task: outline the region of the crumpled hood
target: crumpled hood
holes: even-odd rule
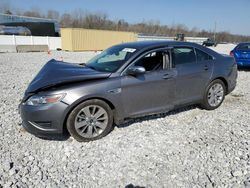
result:
[[[42,89],[50,87],[61,84],[75,82],[87,80],[100,79],[107,78],[112,74],[110,73],[99,72],[88,67],[77,64],[63,62],[52,59],[47,63],[44,66],[32,81],[28,87],[26,91],[26,93],[32,93]]]

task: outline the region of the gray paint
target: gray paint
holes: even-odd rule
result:
[[[73,108],[83,101],[94,98],[98,98],[108,102],[114,109],[115,123],[122,123],[124,119],[128,118],[169,111],[180,106],[198,103],[202,100],[207,86],[211,81],[217,78],[221,78],[227,86],[228,93],[235,89],[237,74],[237,67],[233,58],[229,57],[225,57],[209,49],[193,43],[177,42],[164,42],[149,41],[123,44],[126,47],[133,47],[140,50],[123,65],[117,72],[110,74],[97,72],[92,70],[88,70],[82,66],[69,64],[57,63],[53,60],[47,64],[33,81],[26,92],[23,102],[30,96],[36,94],[48,94],[65,93],[67,94],[63,101],[52,105],[48,105],[32,107],[28,106],[23,103],[20,106],[21,115],[25,126],[32,133],[38,135],[46,135],[49,133],[62,133],[64,124],[68,114]],[[152,49],[165,48],[170,51],[173,46],[185,46],[197,48],[213,56],[213,60],[203,62],[178,65],[174,68],[151,72],[135,76],[127,75],[126,71],[131,64],[138,58]],[[51,127],[46,131],[36,128],[29,122],[38,122],[51,122]],[[53,66],[54,75],[50,74],[46,75],[45,70],[52,70],[49,65]]]

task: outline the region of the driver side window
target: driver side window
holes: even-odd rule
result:
[[[167,56],[167,52],[163,51],[154,51],[156,52],[151,52],[147,54],[136,62],[134,65],[135,66],[139,66],[144,67],[147,72],[154,71],[162,70],[164,67],[164,62],[166,61],[165,59],[166,57],[169,58],[169,56]]]

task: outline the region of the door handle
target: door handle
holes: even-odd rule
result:
[[[205,72],[206,71],[210,68],[206,65],[204,67]]]

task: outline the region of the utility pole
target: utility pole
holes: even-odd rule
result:
[[[217,24],[215,20],[214,31],[214,43],[216,40],[216,30]]]

